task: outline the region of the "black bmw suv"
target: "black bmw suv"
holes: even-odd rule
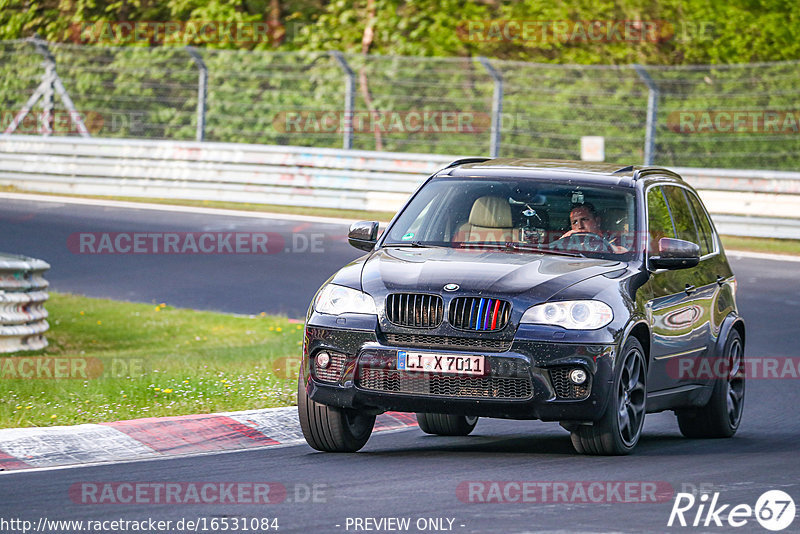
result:
[[[695,191],[673,172],[663,168],[533,160],[472,158],[455,162],[428,178],[378,237],[378,222],[356,222],[349,231],[349,243],[368,253],[340,270],[319,289],[307,313],[297,407],[303,432],[309,446],[322,451],[353,452],[365,446],[377,415],[387,410],[414,412],[423,432],[442,435],[469,435],[480,417],[557,421],[569,432],[576,451],[588,454],[627,454],[636,447],[646,413],[674,410],[682,435],[694,438],[731,437],[740,425],[745,389],[744,364],[745,325],[736,308],[736,282],[711,219]]]

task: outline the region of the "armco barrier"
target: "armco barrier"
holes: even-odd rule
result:
[[[289,146],[266,146],[250,144],[160,141],[151,140],[0,135],[0,185],[9,185],[40,192],[224,201],[383,211],[396,211],[425,177],[458,157],[426,154],[377,152]],[[778,171],[674,168],[691,184],[697,188],[718,224],[720,232],[726,234],[800,239],[800,173]]]
[[[48,314],[43,304],[48,298],[48,294],[45,290],[50,285],[43,277],[43,272],[50,268],[49,264],[42,260],[9,254],[0,254],[0,353],[6,353],[27,350],[37,350],[47,346],[47,341],[44,335],[49,326],[46,320]]]
[[[44,138],[36,136],[0,136],[0,184],[21,186],[25,189],[45,192],[229,201],[299,206],[395,211],[425,176],[447,164],[452,158],[444,156],[374,152],[282,146],[265,146],[246,144],[64,138]]]

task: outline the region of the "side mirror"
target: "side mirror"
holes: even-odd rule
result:
[[[369,251],[373,249],[377,241],[379,225],[378,221],[359,221],[351,225],[348,234],[348,241],[351,246],[365,251]]]
[[[649,260],[651,267],[658,269],[679,269],[693,267],[699,263],[700,253],[699,245],[688,241],[670,238],[661,238],[658,243],[659,247],[659,255],[650,257]]]

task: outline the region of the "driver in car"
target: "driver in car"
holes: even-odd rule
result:
[[[570,212],[570,223],[571,229],[562,235],[560,239],[568,238],[576,234],[593,234],[603,239],[604,234],[601,225],[601,219],[592,203],[587,203],[589,202],[573,206]],[[629,251],[627,248],[616,245],[612,243],[609,243],[614,253],[625,253]]]

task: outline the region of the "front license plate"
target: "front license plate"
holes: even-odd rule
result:
[[[397,369],[416,372],[446,373],[481,376],[485,374],[485,365],[484,356],[439,354],[398,351],[397,360]]]

